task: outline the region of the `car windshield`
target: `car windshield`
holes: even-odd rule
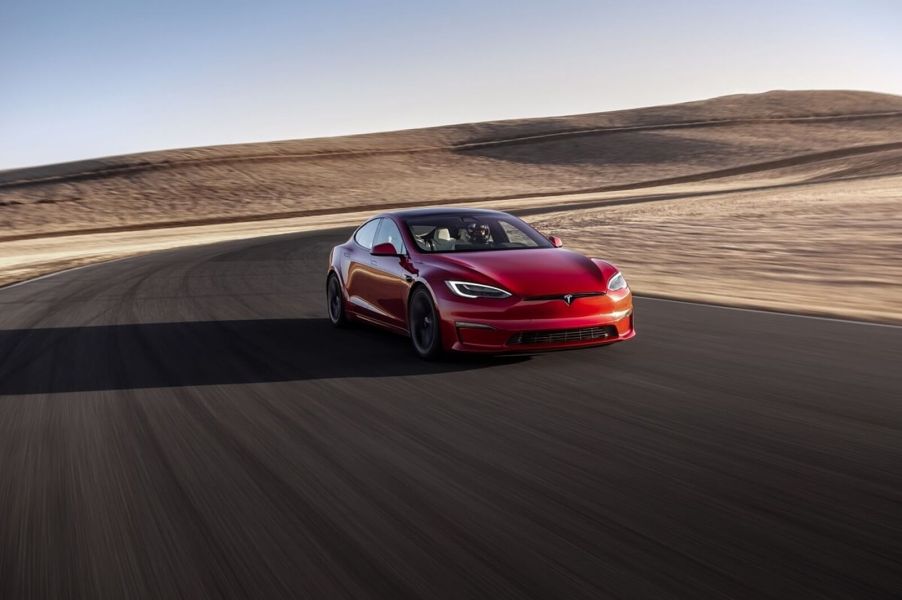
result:
[[[419,249],[424,252],[462,252],[546,248],[553,247],[547,239],[519,219],[505,215],[483,214],[462,215],[458,214],[436,214],[436,215],[412,217],[404,221]]]

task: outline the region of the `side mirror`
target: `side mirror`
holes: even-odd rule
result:
[[[371,255],[376,256],[400,256],[393,244],[387,242],[381,243],[374,246],[371,251]]]
[[[563,246],[563,244],[562,240],[558,237],[554,236],[549,236],[548,238],[549,240],[555,248],[559,248]]]

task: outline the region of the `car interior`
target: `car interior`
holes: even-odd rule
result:
[[[539,243],[526,233],[514,225],[500,220],[470,219],[455,218],[442,220],[434,219],[427,223],[407,222],[408,227],[419,249],[425,252],[456,252],[540,247]]]

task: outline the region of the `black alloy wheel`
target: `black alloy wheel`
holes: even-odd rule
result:
[[[419,287],[411,295],[408,308],[408,327],[414,348],[418,356],[426,360],[434,360],[441,355],[442,347],[438,315],[430,294],[425,288]]]
[[[334,327],[342,327],[347,325],[347,316],[346,316],[341,286],[337,276],[333,272],[328,276],[326,289],[327,295],[327,305],[330,321]]]

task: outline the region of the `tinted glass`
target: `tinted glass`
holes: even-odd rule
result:
[[[373,246],[384,243],[391,243],[394,247],[397,254],[404,254],[404,246],[401,237],[400,231],[394,221],[389,218],[383,218],[381,224],[373,242]]]
[[[378,226],[381,219],[373,219],[358,229],[354,236],[355,241],[362,246],[368,249],[373,248],[373,240]]]
[[[428,216],[412,217],[404,221],[420,250],[424,252],[460,252],[549,248],[553,246],[547,239],[521,220],[508,215],[478,214],[469,215],[451,214],[438,214]]]

